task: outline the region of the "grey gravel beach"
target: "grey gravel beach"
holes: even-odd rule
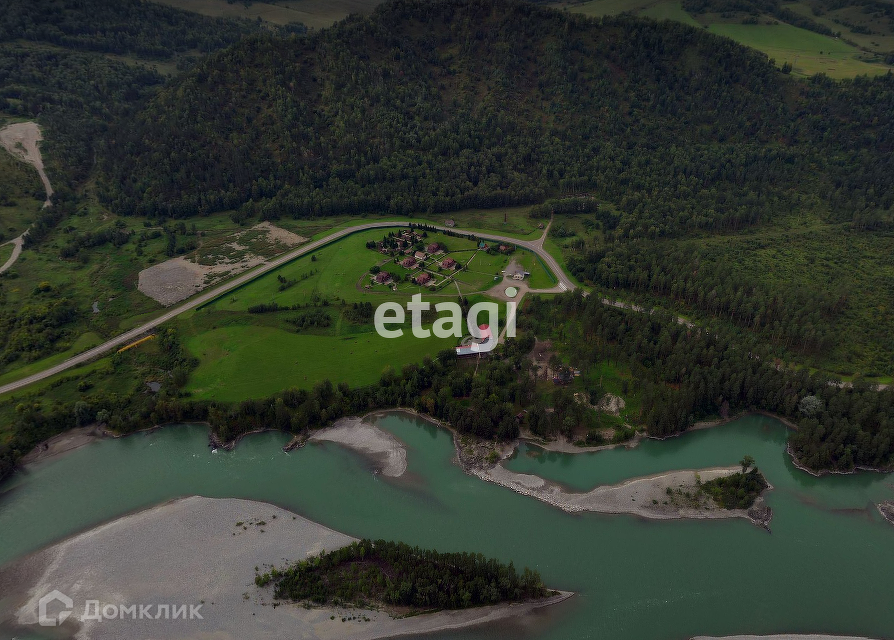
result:
[[[255,567],[263,570],[348,544],[355,539],[266,503],[245,500],[187,497],[131,514],[75,536],[0,569],[0,625],[26,630],[38,622],[39,599],[56,589],[72,599],[71,615],[55,632],[64,632],[60,637],[88,640],[152,639],[279,640],[283,638],[350,640],[369,640],[452,629],[519,616],[571,597],[570,592],[534,602],[441,612],[396,619],[381,611],[346,608],[307,608],[293,604],[273,604],[272,590],[254,585]],[[99,610],[107,615],[101,620],[84,619],[86,601],[98,601]],[[188,612],[191,606],[201,617],[174,617],[174,611]],[[137,611],[121,616],[121,607],[134,605]],[[146,615],[140,615],[140,605],[147,606]],[[55,617],[60,605],[48,612]]]
[[[340,419],[330,427],[313,432],[309,439],[311,441],[331,441],[347,447],[371,458],[379,464],[383,475],[391,477],[398,477],[403,475],[407,468],[407,454],[405,445],[393,435],[367,422],[363,418],[349,417]]]

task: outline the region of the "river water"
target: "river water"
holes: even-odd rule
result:
[[[615,640],[679,640],[701,634],[820,632],[894,638],[894,528],[880,517],[873,503],[894,497],[894,476],[870,473],[814,478],[794,468],[784,451],[785,429],[777,420],[757,415],[664,442],[648,441],[634,449],[570,455],[549,453],[524,445],[506,465],[514,470],[534,473],[579,490],[665,470],[733,465],[750,453],[775,489],[766,498],[774,513],[771,535],[745,521],[647,521],[631,516],[568,513],[465,474],[451,460],[454,451],[450,434],[423,420],[403,414],[387,414],[377,423],[407,444],[409,468],[402,478],[388,479],[374,473],[370,462],[333,443],[314,443],[286,455],[280,450],[289,437],[275,432],[246,437],[233,452],[210,453],[204,426],[178,426],[116,440],[102,440],[57,458],[38,463],[0,487],[0,564],[99,523],[178,496],[238,497],[271,502],[355,537],[395,539],[438,550],[470,550],[539,570],[548,586],[577,592],[578,596],[521,623],[497,624],[439,638],[574,640],[588,638]]]

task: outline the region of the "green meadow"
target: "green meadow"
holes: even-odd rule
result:
[[[701,26],[692,16],[683,9],[680,2],[660,2],[646,7],[639,12],[639,16],[648,17],[657,20],[671,20],[697,27]]]
[[[523,268],[531,274],[526,280],[527,285],[533,289],[544,289],[551,288],[556,285],[557,281],[556,277],[547,268],[542,261],[535,253],[527,251],[517,251],[512,256]]]
[[[419,269],[404,269],[391,258],[365,246],[367,242],[380,240],[392,229],[378,229],[356,233],[324,247],[312,254],[303,256],[248,283],[205,307],[221,311],[246,311],[249,307],[260,304],[276,303],[281,306],[305,305],[321,298],[339,299],[349,303],[366,301],[376,303],[387,300],[404,300],[416,293],[428,292],[427,288],[407,282],[406,277],[419,273]],[[476,249],[476,243],[467,239],[429,232],[425,244],[436,242],[446,247],[449,255],[462,264],[468,264],[467,268],[454,275],[463,294],[486,290],[495,285],[494,278],[510,261],[507,255],[492,255]],[[403,281],[397,284],[397,292],[383,285],[372,284],[370,270],[374,266],[379,266],[381,270],[401,275]],[[437,273],[436,280],[441,281],[452,272],[440,271],[437,264],[426,261],[426,268]],[[451,284],[432,295],[455,297],[458,293],[455,285]],[[281,279],[295,284],[284,287]],[[437,262],[448,256],[442,255],[433,259]]]
[[[435,356],[438,351],[457,345],[456,338],[440,339],[433,336],[427,339],[416,339],[406,329],[403,337],[392,339],[384,338],[372,331],[346,336],[339,336],[289,332],[281,329],[248,325],[226,327],[203,332],[184,340],[188,350],[200,359],[200,364],[191,375],[187,388],[195,398],[232,401],[265,396],[290,387],[308,388],[325,379],[346,383],[352,387],[373,384],[388,366],[398,370],[406,364],[421,361],[424,356]]]
[[[245,1],[233,2],[226,0],[158,0],[163,4],[213,17],[241,18],[260,21],[276,25],[285,25],[296,21],[314,29],[327,27],[353,13],[368,14],[382,0],[280,0],[272,2]]]
[[[710,13],[694,16],[683,9],[679,1],[629,0],[592,0],[582,3],[555,3],[551,6],[594,17],[627,13],[659,20],[671,20],[702,28],[763,52],[779,66],[786,62],[793,64],[792,74],[806,76],[823,73],[832,78],[850,78],[859,75],[880,75],[888,72],[893,67],[881,63],[874,54],[891,50],[894,36],[882,20],[872,21],[872,16],[861,12],[858,7],[843,7],[826,16],[816,16],[806,3],[794,3],[785,7],[836,31],[842,31],[842,38],[827,36],[782,22],[769,15],[760,16],[758,24],[741,24],[745,13],[720,14]],[[872,29],[871,35],[853,33],[839,22],[835,18]],[[874,53],[862,52],[857,46],[866,48]]]
[[[423,243],[437,242],[446,246],[450,256],[468,267],[456,274],[457,281],[434,293],[405,281],[398,283],[396,291],[371,283],[370,268],[377,264],[382,270],[405,277],[418,271],[399,268],[390,257],[366,247],[367,242],[379,240],[392,229],[378,229],[352,234],[260,277],[178,320],[187,350],[199,360],[198,368],[191,375],[187,389],[195,398],[228,401],[263,396],[288,387],[309,388],[323,379],[338,380],[353,386],[373,384],[387,367],[399,368],[458,344],[457,337],[417,339],[410,334],[408,313],[402,338],[388,339],[376,334],[370,322],[360,323],[349,321],[347,315],[354,303],[369,302],[375,307],[384,301],[396,301],[403,305],[416,293],[424,292],[426,298],[455,300],[460,290],[472,303],[489,299],[481,293],[504,280],[500,271],[508,265],[511,256],[478,251],[476,242],[429,231]],[[553,281],[535,255],[519,251],[513,255],[537,277],[537,286],[552,286]],[[302,314],[322,312],[331,317],[331,326],[297,330],[288,322]],[[293,310],[264,313],[247,313],[251,306],[274,303],[282,307],[300,306]]]
[[[708,29],[713,33],[728,37],[740,43],[762,51],[775,60],[779,66],[786,62],[791,63],[793,73],[804,75],[812,75],[822,73],[834,78],[845,78],[863,74],[876,75],[887,73],[892,67],[880,64],[872,64],[856,58],[861,53],[858,49],[841,40],[822,35],[786,24],[779,23],[771,25],[711,24]]]

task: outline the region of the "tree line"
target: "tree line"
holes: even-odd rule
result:
[[[7,4],[0,16],[0,42],[20,39],[33,42],[48,43],[68,49],[110,54],[129,55],[151,59],[169,59],[176,54],[196,50],[205,54],[231,45],[246,35],[260,31],[259,25],[248,20],[213,18],[156,3],[137,0],[83,0],[75,3],[62,0],[29,0]]]

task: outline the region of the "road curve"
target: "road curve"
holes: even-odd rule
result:
[[[357,232],[371,229],[409,226],[409,221],[383,221],[368,223],[342,229],[318,240],[308,243],[205,293],[200,294],[154,319],[58,364],[16,381],[0,386],[0,395],[14,391],[87,362],[119,346],[127,344],[149,331],[185,312],[195,308],[225,294],[262,275],[334,241]],[[530,241],[482,232],[459,229],[424,223],[425,228],[454,233],[475,235],[480,238],[512,244],[535,253],[544,261],[557,277],[557,291],[570,290],[576,287],[562,270],[558,263],[542,246],[548,227],[538,240]]]

